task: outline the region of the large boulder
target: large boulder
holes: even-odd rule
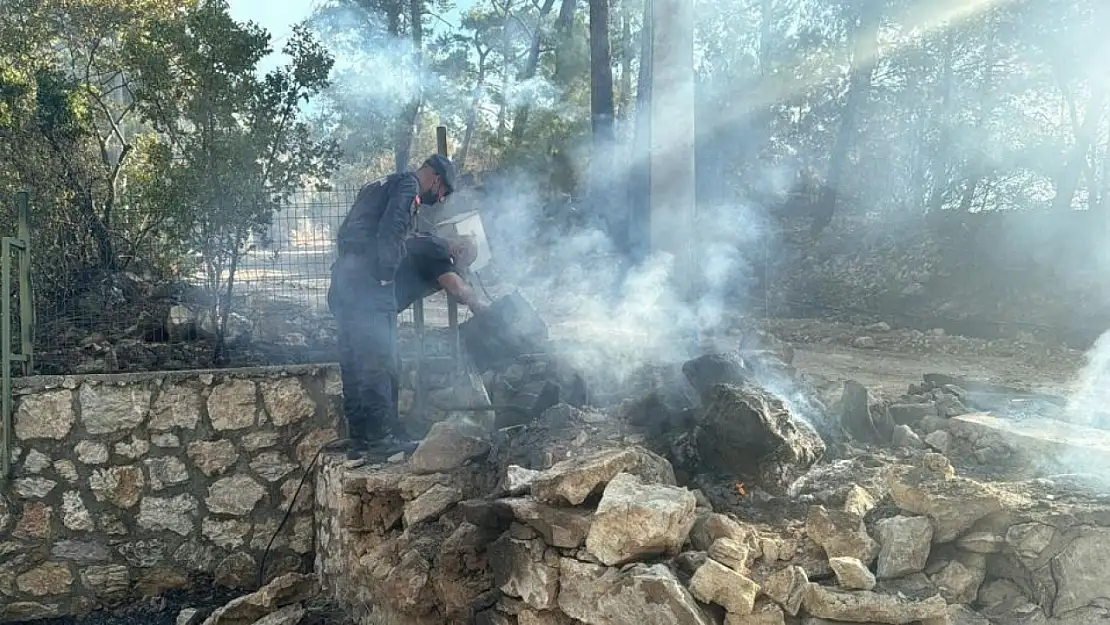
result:
[[[706,407],[695,432],[696,451],[702,466],[713,472],[733,476],[738,480],[754,483],[773,493],[782,493],[821,459],[826,449],[824,442],[811,425],[791,412],[782,401],[764,390],[750,386],[719,384],[711,387],[706,396]]]

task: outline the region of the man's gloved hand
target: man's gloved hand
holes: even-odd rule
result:
[[[395,270],[391,270],[375,269],[375,277],[381,286],[386,286],[393,283],[395,278]]]

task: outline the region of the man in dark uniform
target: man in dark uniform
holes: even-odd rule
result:
[[[351,442],[348,456],[359,459],[376,441],[391,446],[397,444],[397,387],[399,380],[397,345],[397,305],[394,280],[406,253],[406,240],[414,232],[418,207],[434,205],[452,193],[455,185],[455,167],[446,157],[431,156],[417,171],[394,174],[367,184],[360,191],[338,232],[337,241],[338,258],[333,266],[327,304],[337,320],[344,408]]]
[[[441,290],[445,291],[476,313],[488,307],[490,302],[471,288],[461,275],[477,259],[477,246],[474,237],[440,237],[435,235],[421,234],[408,239],[406,243],[407,254],[397,273],[396,290],[398,311],[404,311],[415,302]]]

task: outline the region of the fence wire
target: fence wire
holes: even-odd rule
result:
[[[275,213],[269,227],[248,237],[237,263],[227,321],[225,351],[216,359],[215,333],[223,311],[214,305],[213,286],[226,290],[228,273],[200,243],[190,245],[172,233],[172,215],[161,215],[125,198],[117,210],[111,234],[115,267],[105,268],[98,261],[98,242],[93,233],[85,234],[60,206],[38,204],[32,213],[37,322],[35,336],[36,374],[94,373],[325,362],[336,360],[336,328],[326,300],[335,253],[335,235],[359,189],[355,188],[300,192]],[[447,326],[447,299],[440,293],[425,300],[425,325],[433,330]],[[411,309],[401,314],[400,323],[411,327],[415,318]]]

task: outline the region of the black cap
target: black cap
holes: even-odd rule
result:
[[[446,194],[450,194],[455,190],[456,186],[455,168],[453,164],[447,157],[438,154],[430,157],[424,162],[424,166],[433,169],[441,178],[446,188]]]

